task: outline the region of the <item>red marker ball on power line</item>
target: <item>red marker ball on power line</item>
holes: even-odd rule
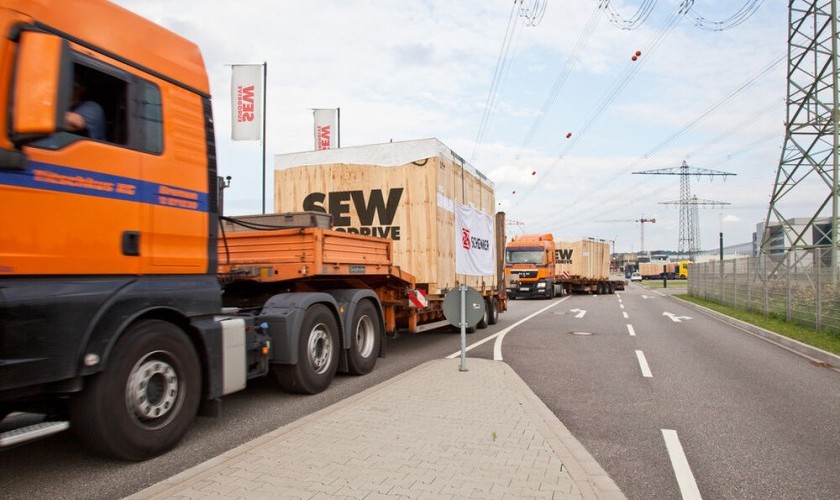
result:
[[[532,177],[534,175],[536,175],[536,171],[533,171],[532,173]]]
[[[566,138],[570,138],[572,135],[571,131],[570,133],[569,131],[566,135]]]
[[[512,194],[516,194],[516,193],[515,189],[512,193]]]
[[[641,56],[641,51],[638,51],[638,49],[635,53],[635,54],[637,57]]]
[[[632,62],[633,61],[636,61],[638,59],[637,56],[636,57],[635,55],[631,57]]]

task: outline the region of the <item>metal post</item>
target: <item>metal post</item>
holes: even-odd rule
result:
[[[263,62],[263,102],[262,119],[263,123],[262,134],[262,208],[262,214],[266,213],[265,205],[266,205],[265,197],[266,187],[266,160],[265,162],[266,154],[266,125],[267,119],[266,114],[267,108],[266,104],[267,96],[267,62]]]
[[[816,257],[816,265],[812,267],[816,273],[816,292],[815,327],[818,331],[821,326],[821,318],[822,314],[821,305],[822,298],[821,297],[821,270],[822,250],[818,248],[813,250]]]
[[[791,302],[792,298],[791,289],[791,278],[790,255],[793,250],[789,250],[786,254],[786,320],[791,322]]]
[[[832,225],[830,264],[832,268],[832,284],[836,286],[840,269],[840,263],[838,263],[838,246],[840,246],[840,237],[838,237],[838,218],[840,218],[840,179],[838,179],[840,159],[840,120],[838,106],[840,98],[840,82],[838,82],[838,48],[837,12],[836,1],[831,1],[831,8],[832,72],[832,114],[831,112],[833,139],[832,164],[833,163]]]
[[[468,371],[466,367],[466,295],[467,287],[464,283],[459,286],[460,296],[461,314],[460,318],[461,338],[461,359],[459,369],[459,371]]]

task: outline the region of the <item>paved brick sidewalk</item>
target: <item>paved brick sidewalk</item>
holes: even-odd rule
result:
[[[163,498],[331,499],[428,498],[542,498],[555,499],[624,498],[614,482],[506,363],[468,358],[466,372],[458,371],[459,359],[430,361],[395,378],[256,439],[134,495],[130,499]]]

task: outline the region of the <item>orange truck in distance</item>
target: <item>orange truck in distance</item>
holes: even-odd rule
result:
[[[505,247],[505,275],[508,291],[508,297],[512,299],[538,297],[552,299],[555,295],[555,284],[557,280],[555,273],[555,246],[553,235],[547,233],[541,234],[516,236]]]
[[[624,290],[625,280],[613,279],[609,276],[610,255],[608,242],[591,238],[569,242],[555,240],[551,233],[515,236],[505,247],[505,279],[508,297],[512,299],[521,298],[545,298],[550,299],[556,296],[577,293],[610,294],[617,290]]]
[[[0,432],[0,449],[71,428],[95,451],[127,460],[144,460],[173,448],[192,425],[195,415],[217,413],[221,397],[245,388],[249,379],[273,374],[285,390],[313,394],[328,388],[337,370],[357,375],[369,373],[383,352],[386,334],[421,331],[421,324],[443,321],[443,310],[419,297],[412,273],[393,264],[392,241],[330,230],[329,214],[278,215],[276,223],[256,222],[222,216],[209,85],[200,51],[195,44],[116,5],[101,0],[0,0],[0,107],[5,118],[0,123],[0,312],[0,420],[21,412],[45,415],[44,422]],[[83,130],[64,124],[80,86],[102,111],[104,125]]]

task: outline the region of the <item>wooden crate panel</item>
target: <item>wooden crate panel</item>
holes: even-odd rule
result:
[[[457,155],[440,153],[449,150],[436,140],[420,141],[433,149],[425,149],[427,156],[408,160],[404,157],[395,164],[389,163],[387,155],[381,155],[384,164],[361,164],[360,148],[350,148],[346,155],[347,164],[341,161],[343,149],[294,155],[279,155],[276,162],[285,168],[275,170],[275,212],[292,212],[306,209],[331,213],[335,230],[393,239],[393,263],[415,276],[418,284],[425,286],[430,294],[438,294],[463,282],[478,289],[493,287],[495,276],[467,277],[455,274],[455,203],[466,204],[492,216],[495,206],[492,183],[467,164],[464,168]],[[388,150],[388,145],[375,145],[377,154]],[[320,157],[331,162],[318,163]]]
[[[556,255],[557,263],[555,267],[558,274],[565,272],[570,275],[594,279],[609,279],[610,249],[609,243],[593,240],[579,240],[572,242],[556,242]]]

